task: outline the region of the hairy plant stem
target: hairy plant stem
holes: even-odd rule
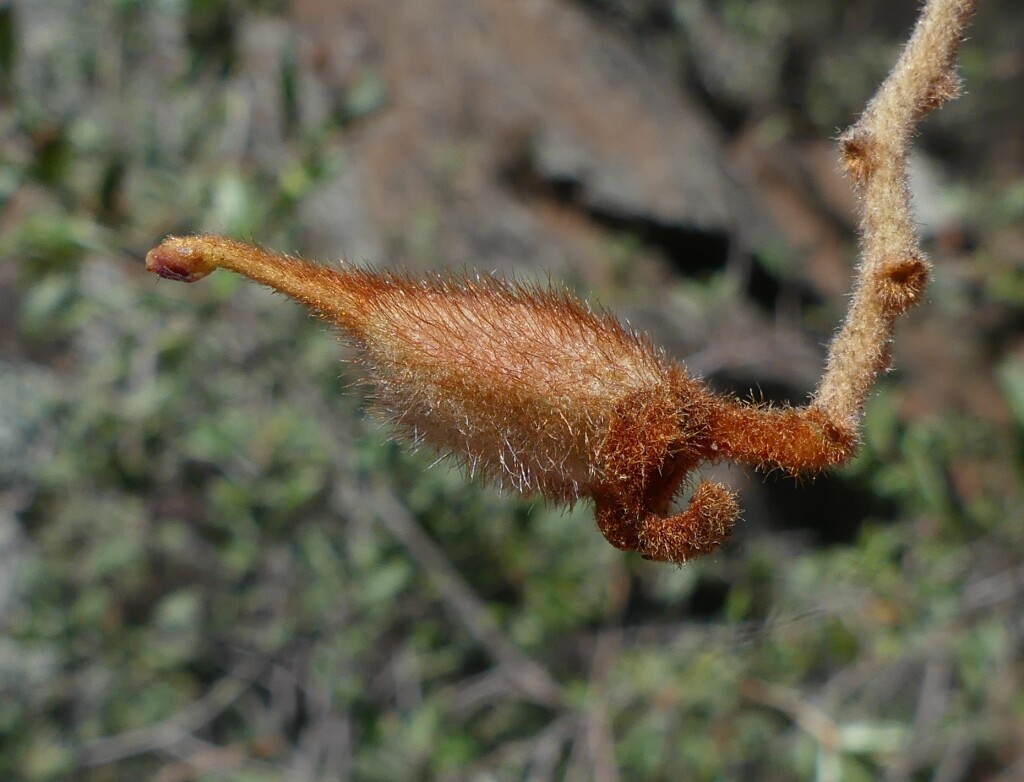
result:
[[[859,196],[861,254],[852,301],[846,320],[831,344],[826,370],[811,405],[823,411],[837,423],[858,430],[864,406],[877,375],[890,367],[890,345],[896,319],[919,300],[928,283],[930,265],[924,254],[914,225],[907,167],[913,130],[924,116],[960,92],[954,65],[964,32],[978,0],[931,0],[924,8],[913,33],[892,70],[860,118],[841,138],[843,163]]]

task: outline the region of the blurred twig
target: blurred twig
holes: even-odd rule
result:
[[[247,759],[238,746],[217,747],[188,735],[173,745],[176,760],[164,766],[154,778],[153,782],[185,782],[213,775],[218,776],[230,771],[237,771],[240,766],[247,765]]]
[[[522,762],[528,771],[526,782],[548,782],[555,779],[564,744],[569,740],[578,722],[579,716],[574,710],[566,709],[537,734],[523,739],[507,741],[492,752],[482,757],[468,768],[463,769],[461,779],[493,778],[493,770],[507,764]]]
[[[947,742],[931,782],[959,782],[968,778],[971,763],[976,753],[977,748],[974,740],[966,737],[962,737]],[[1021,778],[1018,774],[1011,774],[994,778],[989,782],[1010,782]],[[1013,772],[1012,768],[1007,772]]]
[[[592,780],[596,782],[618,782],[619,775],[614,753],[615,744],[606,707],[606,690],[608,680],[622,645],[622,633],[617,627],[599,634],[593,650],[587,703],[577,733],[565,778],[569,780]],[[585,761],[590,761],[588,771]]]
[[[524,693],[537,702],[549,706],[560,706],[564,700],[560,687],[548,671],[521,651],[507,638],[482,601],[472,590],[440,548],[423,531],[383,481],[374,480],[369,486],[359,488],[354,496],[347,496],[343,488],[341,499],[347,514],[360,507],[371,509],[376,520],[405,547],[410,555],[425,571],[453,616],[485,647],[491,657],[504,667],[509,677]]]
[[[964,588],[962,610],[968,614],[980,611],[1007,602],[1017,599],[1024,590],[1024,566],[1017,566],[1000,571],[972,582]]]
[[[207,694],[173,717],[153,725],[98,739],[84,745],[79,756],[79,767],[87,767],[105,765],[150,752],[167,749],[191,737],[193,733],[211,722],[226,711],[252,684],[266,667],[266,660],[252,659],[240,665],[236,671],[218,681]]]
[[[529,767],[529,775],[526,782],[544,782],[555,779],[555,772],[562,755],[562,747],[569,737],[574,727],[576,719],[576,713],[567,712],[552,723],[531,742],[533,750]]]
[[[936,728],[948,710],[952,680],[954,670],[950,660],[943,658],[925,662],[918,695],[917,708],[913,726],[914,738],[910,746],[895,759],[886,777],[887,782],[904,782],[913,778],[916,772],[938,754],[937,750],[943,745],[938,741]]]
[[[790,718],[794,723],[815,740],[819,749],[819,757],[817,782],[839,782],[839,768],[840,730],[838,725],[820,709],[800,697],[799,693],[778,685],[755,679],[745,679],[740,686],[741,694],[750,700],[781,712]]]

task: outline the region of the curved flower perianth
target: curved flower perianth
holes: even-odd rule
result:
[[[708,462],[735,461],[797,474],[814,473],[843,462],[855,453],[864,403],[877,376],[889,366],[889,345],[896,319],[919,299],[927,283],[928,267],[913,226],[907,177],[908,146],[917,121],[957,92],[956,55],[974,0],[930,0],[897,64],[859,121],[842,137],[843,159],[860,196],[861,253],[850,312],[832,343],[825,374],[809,406],[774,408],[747,404],[714,393],[650,343],[605,313],[594,311],[565,292],[512,284],[483,275],[468,280],[436,275],[423,281],[344,265],[332,268],[217,236],[170,237],[147,254],[147,269],[167,279],[193,283],[220,267],[236,272],[292,297],[339,328],[358,347],[379,404],[404,435],[462,463],[468,471],[520,491],[539,494],[555,502],[593,501],[599,529],[613,545],[660,561],[683,562],[715,550],[730,534],[740,512],[734,494],[717,482],[698,482],[684,511],[671,513],[672,503],[695,469]]]

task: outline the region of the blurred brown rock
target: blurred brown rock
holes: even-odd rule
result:
[[[568,263],[587,274],[587,258],[606,232],[592,217],[643,222],[688,231],[727,235],[749,221],[750,203],[729,173],[719,136],[701,110],[687,102],[666,70],[643,60],[629,44],[600,28],[579,8],[552,0],[509,2],[505,0],[399,0],[383,3],[372,0],[297,0],[292,5],[302,47],[303,69],[315,74],[301,93],[306,112],[322,112],[368,78],[380,78],[385,95],[381,108],[365,117],[352,133],[350,148],[366,210],[386,256],[417,264],[416,248],[408,246],[408,225],[419,220],[431,224],[430,244],[442,263],[488,269],[536,265],[559,272]]]

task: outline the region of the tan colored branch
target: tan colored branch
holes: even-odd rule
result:
[[[896,318],[919,300],[927,285],[930,265],[920,247],[913,220],[907,169],[910,143],[915,126],[924,116],[960,92],[955,61],[965,29],[976,6],[976,0],[932,0],[924,8],[915,29],[899,59],[858,122],[841,137],[843,163],[860,197],[861,260],[848,317],[831,345],[827,369],[812,404],[836,421],[857,430],[866,400],[878,374],[890,366],[889,346]]]

